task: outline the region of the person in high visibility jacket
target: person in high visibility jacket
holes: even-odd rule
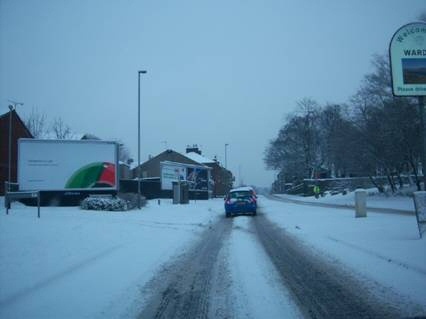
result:
[[[315,197],[315,198],[319,198],[320,192],[320,187],[317,185],[315,185],[313,189]]]

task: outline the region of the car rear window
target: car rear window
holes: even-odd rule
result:
[[[234,191],[236,192],[232,192],[230,193],[230,197],[231,199],[246,198],[251,197],[251,192],[249,191]]]

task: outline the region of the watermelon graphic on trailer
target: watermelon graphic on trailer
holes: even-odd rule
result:
[[[65,188],[107,188],[114,187],[116,183],[115,178],[115,165],[111,163],[105,162],[95,162],[82,167],[75,172],[68,180],[66,184]]]

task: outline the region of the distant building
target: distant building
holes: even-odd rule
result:
[[[11,133],[12,138],[11,167],[11,182],[17,182],[17,162],[18,152],[17,148],[19,138],[33,138],[32,134],[28,129],[15,110],[11,111],[13,112],[8,112],[0,116],[0,194],[3,195],[5,190],[4,187],[5,183],[8,179],[8,174],[9,168],[8,164],[9,158],[9,129],[10,115],[12,116],[12,120]]]
[[[186,154],[182,154],[173,150],[167,150],[154,157],[151,157],[145,162],[140,165],[140,177],[145,180],[151,179],[160,179],[161,174],[160,169],[160,163],[165,161],[185,164],[198,165],[203,165],[212,169],[210,175],[213,186],[211,190],[213,196],[224,196],[232,187],[233,181],[234,179],[232,173],[228,170],[222,167],[216,159],[209,159],[203,156],[201,150],[195,145],[191,147],[188,146],[186,150]],[[133,178],[138,178],[138,169],[136,166],[132,171]]]
[[[132,171],[129,164],[121,161],[119,163],[119,178],[122,179],[132,179],[133,177]]]
[[[199,163],[173,150],[169,149],[165,151],[143,163],[140,166],[140,178],[160,178],[161,174],[160,169],[160,162],[168,161],[173,162],[188,164],[198,165]],[[138,167],[135,167],[132,171],[133,178],[138,178]]]
[[[212,168],[211,177],[214,183],[213,190],[213,196],[217,197],[226,195],[232,187],[234,178],[231,172],[220,165],[216,158],[212,160],[207,158],[203,156],[201,150],[195,145],[191,147],[187,147],[185,156],[199,163],[207,166]]]

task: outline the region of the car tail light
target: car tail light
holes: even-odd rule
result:
[[[251,203],[256,203],[256,198],[254,197],[251,198]]]

